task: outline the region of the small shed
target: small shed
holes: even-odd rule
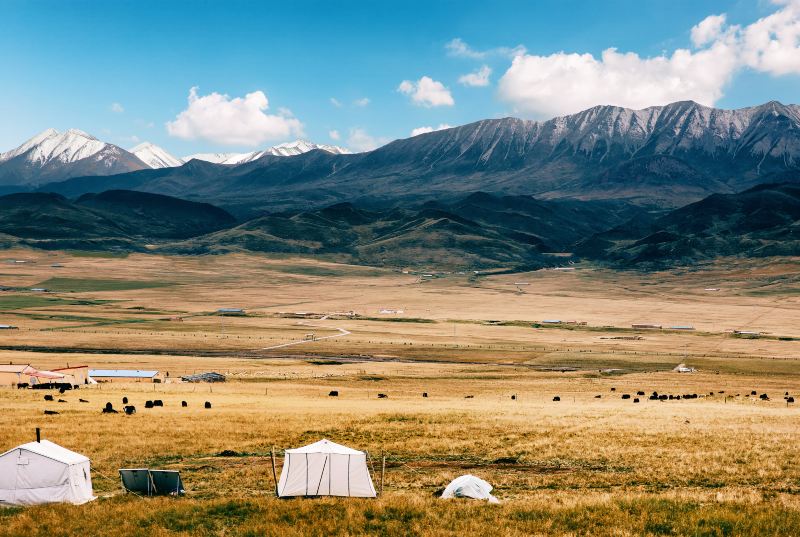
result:
[[[355,450],[323,438],[315,443],[299,448],[286,450],[277,492],[279,497],[316,496],[365,497],[376,497],[376,492],[367,465],[367,457],[365,452]]]
[[[199,382],[207,382],[211,383],[218,382],[225,382],[226,380],[225,375],[219,373],[213,372],[206,372],[204,373],[195,374],[183,376],[182,375],[181,380],[185,382],[190,382],[194,383]]]
[[[47,440],[20,445],[0,455],[0,505],[20,506],[59,502],[82,504],[95,499],[93,493],[90,470],[90,460],[83,455],[74,452]]]

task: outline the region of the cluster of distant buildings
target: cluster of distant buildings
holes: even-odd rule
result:
[[[225,375],[213,372],[193,374],[171,379],[168,372],[165,374],[157,370],[97,369],[91,369],[86,365],[69,366],[48,370],[38,369],[29,364],[0,364],[0,387],[42,387],[65,386],[74,387],[102,383],[129,383],[134,382],[161,383],[166,381],[195,382],[225,382]]]

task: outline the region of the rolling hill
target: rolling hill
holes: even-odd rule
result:
[[[48,193],[17,193],[0,197],[0,231],[4,236],[3,242],[6,246],[19,245],[48,249],[125,250],[144,250],[150,241],[185,238],[210,232],[234,224],[236,219],[218,207],[153,194],[125,191],[109,191],[97,195],[88,194],[75,201],[71,201],[58,194]]]
[[[642,215],[614,229],[595,235],[578,246],[577,252],[587,257],[606,260],[617,264],[643,267],[693,263],[723,256],[800,256],[800,185],[782,184],[778,185],[761,185],[737,194],[716,194],[651,220]]]

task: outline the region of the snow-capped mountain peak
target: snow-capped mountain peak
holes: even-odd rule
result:
[[[252,157],[256,152],[250,152],[248,153],[199,153],[190,155],[183,157],[183,162],[188,162],[194,159],[200,160],[217,164],[224,164],[228,165],[239,164],[250,161]]]
[[[261,151],[256,151],[244,153],[203,153],[186,156],[183,160],[187,162],[192,159],[197,159],[219,164],[241,164],[253,161],[267,155],[280,156],[293,156],[301,154],[317,149],[336,154],[348,154],[352,152],[344,148],[336,146],[321,144],[317,144],[303,140],[296,140],[273,146]]]
[[[71,129],[61,133],[54,129],[48,129],[28,140],[18,147],[0,155],[0,162],[22,155],[26,155],[26,160],[32,164],[43,165],[56,161],[64,163],[71,163],[91,156],[105,149],[108,144],[100,141],[86,133],[77,129]]]
[[[162,148],[149,142],[143,142],[129,150],[133,154],[150,167],[155,169],[157,168],[176,167],[182,165],[184,161],[174,156]]]
[[[321,144],[317,144],[303,140],[294,140],[296,141],[283,143],[269,148],[260,153],[258,157],[270,154],[280,156],[291,156],[308,152],[313,150],[318,149],[335,154],[346,154],[351,152],[349,150],[336,146]]]

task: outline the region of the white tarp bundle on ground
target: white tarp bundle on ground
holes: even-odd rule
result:
[[[21,445],[0,455],[0,505],[32,505],[56,502],[64,502],[79,504],[94,500],[90,471],[90,460],[86,457],[46,440]]]
[[[446,488],[440,497],[445,498],[470,498],[482,500],[487,500],[492,503],[499,503],[499,500],[491,494],[493,487],[487,482],[475,476],[467,474],[454,479]]]
[[[315,496],[377,497],[367,466],[366,454],[324,439],[301,448],[286,450],[278,488],[278,497]]]

